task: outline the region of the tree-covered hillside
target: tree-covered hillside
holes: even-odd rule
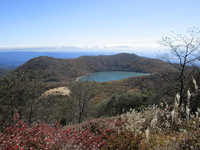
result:
[[[44,73],[46,75],[45,78],[48,81],[67,81],[74,80],[78,77],[87,74],[91,72],[108,71],[129,71],[147,73],[154,73],[160,70],[162,70],[170,67],[168,64],[160,60],[156,59],[152,59],[141,57],[138,56],[134,54],[130,54],[122,53],[122,54],[107,56],[99,55],[101,56],[86,56],[80,57],[76,59],[57,59],[50,57],[39,57],[32,59],[15,70],[16,72],[24,70],[24,71],[34,73],[40,71]]]
[[[12,69],[4,68],[0,68],[0,77],[1,77],[6,74],[10,72],[11,70]]]

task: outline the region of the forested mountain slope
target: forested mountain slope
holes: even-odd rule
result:
[[[10,72],[11,70],[12,69],[4,68],[0,68],[0,77],[1,77],[6,74]]]
[[[160,60],[156,59],[152,59],[138,56],[134,54],[130,54],[122,53],[121,54],[106,56],[102,55],[98,56],[86,56],[80,57],[76,59],[58,59],[51,57],[38,57],[30,60],[16,69],[15,71],[28,71],[29,73],[42,72],[45,74],[45,78],[49,81],[61,81],[63,80],[68,81],[73,80],[78,77],[87,74],[91,72],[108,71],[129,71],[147,73],[153,73],[170,67],[170,65]]]

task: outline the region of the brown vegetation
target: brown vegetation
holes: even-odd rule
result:
[[[43,76],[43,80],[48,81],[74,81],[76,78],[89,73],[91,72],[108,71],[129,71],[147,73],[154,73],[160,70],[170,68],[170,65],[160,60],[156,59],[152,59],[141,57],[138,56],[134,54],[129,54],[123,53],[121,54],[109,56],[86,56],[80,57],[76,59],[57,59],[50,57],[41,57],[35,58],[29,61],[16,69],[15,71],[18,72],[21,70],[23,70],[32,74],[39,71],[43,72],[46,76]]]

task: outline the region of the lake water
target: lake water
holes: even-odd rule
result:
[[[144,73],[132,72],[116,71],[108,71],[104,72],[98,72],[90,73],[90,74],[79,79],[79,81],[94,81],[99,82],[114,81],[123,79],[131,77],[139,76],[144,75],[148,75],[148,73]]]

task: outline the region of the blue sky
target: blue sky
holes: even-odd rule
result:
[[[34,47],[57,47],[61,50],[63,49],[59,47],[73,47],[95,51],[96,50],[128,51],[132,52],[136,51],[151,52],[157,52],[161,47],[156,42],[161,39],[162,36],[169,36],[172,30],[183,33],[189,28],[194,27],[200,27],[200,21],[199,17],[200,11],[200,0],[0,0],[0,49],[11,48]]]

